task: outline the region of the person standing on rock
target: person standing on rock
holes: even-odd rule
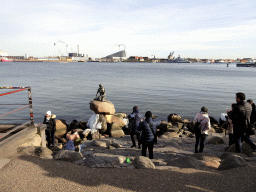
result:
[[[151,111],[147,111],[145,115],[146,119],[143,121],[139,123],[138,128],[137,126],[138,131],[141,131],[140,142],[142,145],[142,156],[145,156],[146,158],[146,152],[148,148],[149,154],[149,158],[152,159],[153,159],[153,154],[154,138],[157,130],[156,127],[162,122],[158,121],[153,121],[152,118],[152,113]]]
[[[45,116],[44,119],[43,124],[46,124],[47,126],[46,130],[45,130],[47,142],[47,147],[49,148],[54,146],[55,144],[55,140],[56,124],[56,119],[55,121],[56,115],[52,114],[51,115],[51,111],[47,111]]]
[[[102,84],[99,84],[99,86],[98,90],[96,94],[96,98],[100,101],[105,101],[105,97],[106,97],[105,91],[106,91]],[[97,98],[97,96],[99,92],[99,96]]]
[[[241,92],[237,92],[239,93],[236,93],[236,102],[238,102],[234,106],[231,113],[230,118],[232,119],[233,127],[234,140],[236,149],[236,153],[241,153],[241,139],[247,143],[248,144],[249,144],[252,149],[252,150],[256,150],[256,146],[246,134],[246,129],[247,127],[250,123],[250,118],[252,110],[250,103],[246,102],[245,101],[245,94]]]
[[[208,113],[208,107],[207,109],[204,105],[201,109],[201,111],[195,116],[194,121],[196,122],[200,122],[200,131],[195,133],[196,137],[195,149],[195,153],[201,153],[203,152],[206,139],[206,138],[211,127],[210,122],[209,116]],[[200,145],[199,151],[198,152],[199,143]]]
[[[135,137],[137,137],[138,145],[139,150],[140,148],[140,143],[139,141],[140,133],[137,129],[138,124],[142,121],[144,117],[143,118],[143,114],[142,114],[137,106],[135,106],[133,107],[133,111],[132,113],[128,115],[129,122],[128,126],[130,130],[130,134],[132,142],[132,144],[131,148],[136,147],[136,144]]]

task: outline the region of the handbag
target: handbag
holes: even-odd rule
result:
[[[254,124],[249,124],[246,129],[246,134],[251,135],[255,135],[256,130]]]

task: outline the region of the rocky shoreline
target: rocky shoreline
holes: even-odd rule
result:
[[[103,129],[94,133],[85,135],[85,130],[88,129],[87,122],[83,121],[79,122],[75,120],[68,125],[62,120],[56,120],[57,124],[56,141],[56,146],[50,149],[41,147],[37,144],[32,144],[19,148],[19,155],[34,155],[43,158],[68,161],[78,165],[94,168],[109,168],[132,169],[158,169],[160,170],[173,169],[177,170],[185,168],[190,168],[206,170],[225,170],[240,167],[252,167],[256,166],[256,153],[252,151],[246,143],[243,143],[241,154],[234,153],[235,149],[234,145],[230,147],[225,151],[224,149],[228,146],[228,136],[225,136],[225,130],[222,124],[212,117],[211,122],[212,127],[207,138],[204,153],[194,154],[195,137],[193,128],[194,122],[182,118],[176,114],[171,114],[167,117],[168,121],[161,121],[161,125],[157,127],[158,142],[154,147],[154,159],[150,159],[146,157],[141,156],[141,149],[130,148],[131,144],[129,133],[129,129],[125,122],[127,115],[123,113],[103,114],[99,112],[99,120],[102,124]],[[65,146],[67,142],[67,135],[71,135],[74,128],[80,137],[80,144],[84,145],[82,149],[79,153],[79,146],[75,151],[65,150]],[[255,136],[252,136],[252,140],[255,142]]]

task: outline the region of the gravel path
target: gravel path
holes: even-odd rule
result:
[[[218,171],[215,169],[199,170],[190,168],[161,170],[137,169],[95,168],[90,168],[63,161],[56,161],[52,159],[44,159],[33,156],[16,156],[6,165],[0,171],[0,192],[30,192],[62,191],[60,192],[83,191],[142,191],[148,192],[153,191],[196,191],[200,192],[205,191],[255,191],[256,187],[256,167],[251,167],[237,168],[224,171]],[[194,142],[183,140],[182,148],[175,143],[165,143],[167,148],[173,149],[173,146],[177,145],[177,151],[176,155],[183,153],[192,153],[194,146]],[[175,154],[162,153],[161,140],[159,140],[159,143],[154,150],[156,159],[172,157]],[[207,145],[205,150],[211,152],[219,152],[224,146]],[[116,139],[129,149],[130,143],[128,138]]]

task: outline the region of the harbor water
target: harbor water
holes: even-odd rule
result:
[[[93,114],[89,106],[89,102],[94,99],[100,82],[106,90],[106,99],[110,100],[115,106],[116,112],[131,113],[133,106],[137,105],[143,113],[149,110],[156,116],[158,120],[167,120],[167,116],[172,113],[178,114],[184,118],[192,119],[202,106],[208,107],[210,116],[218,119],[221,113],[225,112],[235,101],[235,92],[244,92],[246,95],[246,99],[256,100],[255,89],[256,91],[256,80],[255,76],[256,68],[238,67],[234,64],[230,64],[228,68],[226,64],[188,63],[138,63],[120,62],[116,63],[98,62],[82,62],[66,63],[44,62],[12,62],[8,63],[0,63],[0,74],[1,78],[0,83],[0,87],[15,87],[19,86],[24,87],[30,86],[32,90],[32,94],[35,123],[42,123],[46,111],[50,109],[54,115],[55,113],[58,119],[64,119],[69,123],[75,119],[78,121],[87,121]],[[17,93],[1,96],[0,104],[17,104],[28,103],[28,95],[27,91],[22,91]],[[22,120],[16,121],[12,119],[29,119],[29,107],[2,117],[2,119],[10,119],[12,120],[1,120],[0,123],[14,123]],[[18,105],[0,105],[0,116],[23,106]],[[0,89],[0,93],[8,92],[13,90]]]

